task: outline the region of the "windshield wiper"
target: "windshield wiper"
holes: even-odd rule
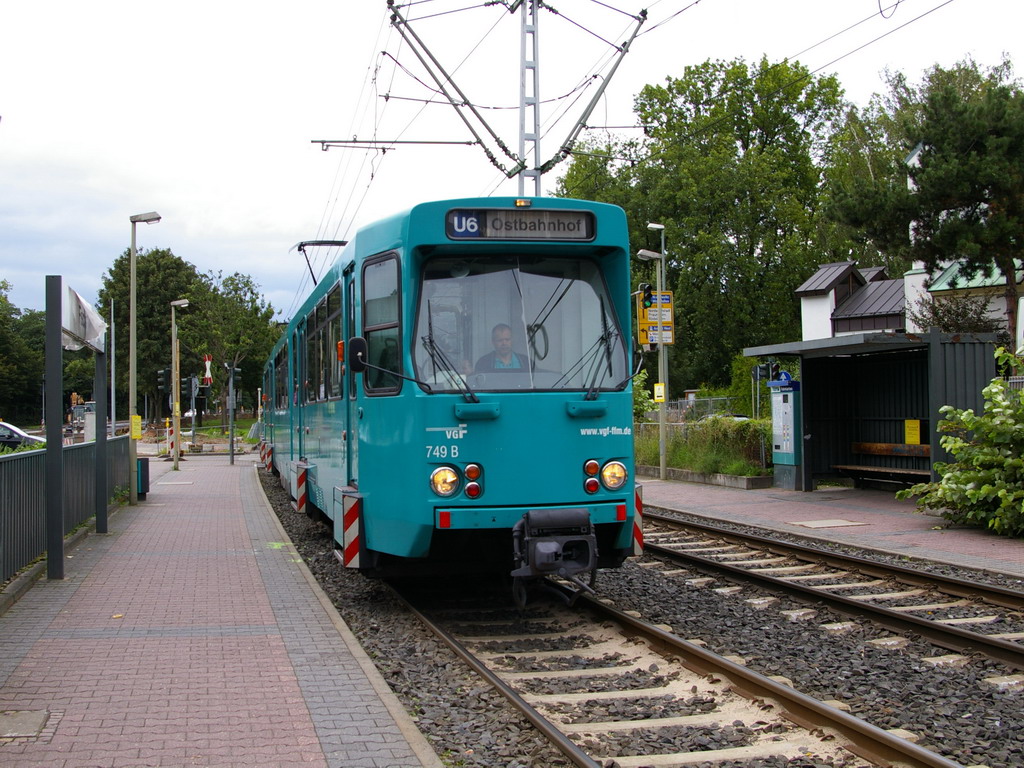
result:
[[[585,401],[596,399],[600,383],[613,374],[613,343],[621,336],[615,328],[610,328],[602,297],[601,302],[601,315],[602,333],[597,338],[555,383],[556,386],[571,380],[577,375],[581,375],[586,385]]]
[[[456,367],[447,356],[441,347],[436,344],[433,334],[432,320],[430,303],[428,301],[428,335],[421,338],[422,343],[434,366],[435,376],[439,371],[445,376],[457,387],[468,402],[476,403],[480,400],[471,389],[467,381],[458,371]]]
[[[611,362],[611,350],[614,342],[620,335],[615,329],[608,329],[598,337],[555,383],[555,389],[579,375],[586,383],[587,392],[584,399],[589,400],[596,399],[600,382],[612,373]]]

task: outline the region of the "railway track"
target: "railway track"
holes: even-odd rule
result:
[[[494,606],[493,598],[478,604],[440,605],[407,592],[399,598],[451,649],[525,715],[576,766],[680,766],[723,761],[743,761],[781,757],[846,768],[867,764],[954,768],[957,764],[931,751],[794,690],[784,681],[768,678],[743,667],[742,661],[721,657],[662,628],[590,598],[580,598],[570,610],[563,601],[532,602],[524,615],[511,606]]]
[[[731,531],[663,515],[649,509],[645,513],[645,553],[671,564],[673,568],[684,568],[722,576],[730,581],[754,584],[771,591],[822,604],[849,616],[864,617],[895,632],[913,633],[935,645],[959,653],[978,652],[1017,669],[1024,669],[1024,594],[1011,590],[920,571],[839,553],[828,552],[797,544]]]

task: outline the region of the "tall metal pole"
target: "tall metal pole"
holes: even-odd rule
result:
[[[110,427],[109,436],[113,439],[116,435],[116,395],[115,360],[116,356],[114,310],[114,299],[111,297],[110,310],[110,345],[109,349],[110,361]]]
[[[62,344],[62,303],[64,296],[61,276],[46,275],[45,364],[47,384],[46,412],[45,499],[45,539],[47,547],[47,579],[64,579],[64,574],[63,461],[62,438],[63,423],[62,414],[63,399]]]
[[[174,435],[173,462],[172,467],[175,471],[179,470],[180,442],[180,388],[179,357],[175,311],[177,302],[171,302],[172,359],[172,420]]]
[[[658,319],[659,334],[658,367],[659,380],[663,385],[663,397],[659,405],[659,447],[660,469],[659,476],[661,480],[667,479],[667,460],[666,449],[667,415],[666,402],[668,398],[667,373],[667,346],[664,342],[664,332],[663,328],[664,310],[662,303],[662,293],[664,289],[665,262],[666,258],[665,243],[665,230],[662,226],[661,237],[660,258],[657,265]]]
[[[132,506],[138,503],[138,478],[137,439],[141,432],[141,422],[137,413],[137,344],[136,321],[137,317],[136,296],[136,264],[137,260],[136,241],[136,226],[137,222],[154,223],[160,221],[160,215],[154,211],[130,216],[131,228],[130,263],[130,299],[129,384],[129,444],[128,448],[130,471],[129,501]]]
[[[128,408],[129,412],[129,442],[128,446],[130,475],[129,502],[131,506],[138,503],[137,453],[136,432],[135,425],[137,413],[136,370],[137,339],[136,328],[136,223],[136,217],[132,216],[131,221],[130,271],[129,372]]]
[[[174,439],[173,444],[173,470],[179,470],[181,437],[181,429],[180,388],[181,384],[180,367],[180,352],[178,343],[175,311],[177,307],[187,307],[189,303],[188,299],[180,299],[171,302],[172,364],[171,400],[172,404],[172,418]]]
[[[233,362],[229,370],[229,388],[228,399],[229,421],[229,464],[234,465],[234,420],[235,402],[234,379],[235,370]]]

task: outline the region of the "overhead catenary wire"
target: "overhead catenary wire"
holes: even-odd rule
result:
[[[817,73],[924,18],[950,4],[955,0],[945,0],[937,5],[892,29],[848,51],[826,63],[808,71],[806,75],[802,75],[787,82],[762,97],[762,101],[772,98],[797,84],[805,81]],[[644,158],[627,157],[605,153],[594,153],[577,151],[573,154],[636,163],[650,162],[660,157],[661,153],[653,153]],[[699,128],[679,137],[682,142],[696,137],[731,119],[726,115],[702,124]],[[884,18],[890,18],[878,13],[872,13],[870,16],[804,49],[798,56],[855,28],[867,21],[880,15]],[[906,0],[897,0],[885,10],[894,9]],[[645,128],[641,124],[630,128]]]

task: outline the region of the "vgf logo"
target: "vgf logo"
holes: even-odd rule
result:
[[[449,237],[457,238],[476,237],[481,235],[481,222],[480,213],[475,211],[452,211],[448,217],[448,233]]]

